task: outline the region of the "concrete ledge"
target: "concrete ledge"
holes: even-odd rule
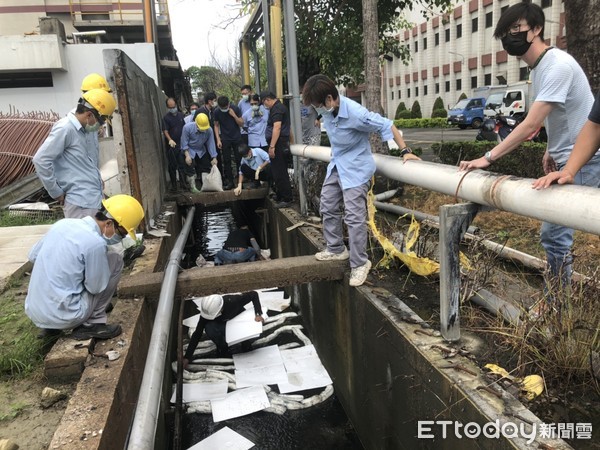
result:
[[[92,340],[82,341],[77,341],[68,337],[61,337],[54,345],[51,350],[46,356],[44,360],[44,375],[50,380],[75,380],[79,379],[85,367],[85,363],[88,359],[90,353],[93,349]]]

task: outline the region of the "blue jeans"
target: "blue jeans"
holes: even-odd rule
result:
[[[214,261],[215,265],[222,265],[239,263],[246,262],[251,262],[256,260],[256,252],[253,248],[249,247],[242,251],[233,252],[225,249],[222,249],[216,253],[214,257]]]
[[[571,252],[573,241],[574,230],[563,226],[557,225],[551,223],[543,222],[541,229],[541,243],[546,252],[548,268],[551,276],[559,280],[563,286],[569,286],[572,272],[572,264],[573,260]],[[575,175],[574,184],[587,186],[600,187],[600,157],[594,157]],[[565,165],[558,167],[558,170],[562,170]]]

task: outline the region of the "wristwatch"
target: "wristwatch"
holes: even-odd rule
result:
[[[400,150],[400,156],[402,157],[406,155],[407,154],[412,153],[412,149],[409,147],[407,146]]]
[[[484,155],[484,157],[487,161],[487,162],[491,164],[493,162],[492,158],[491,151],[487,151]]]

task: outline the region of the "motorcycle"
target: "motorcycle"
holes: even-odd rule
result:
[[[525,115],[517,117],[507,116],[498,111],[494,117],[487,118],[482,124],[476,137],[476,141],[482,141],[501,142],[525,119]],[[526,141],[541,142],[546,142],[547,140],[546,132],[544,127],[540,127],[528,136]]]

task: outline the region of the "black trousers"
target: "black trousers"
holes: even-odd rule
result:
[[[205,152],[203,156],[199,158],[198,154],[193,158],[191,167],[185,164],[185,176],[191,176],[196,175],[200,183],[201,181],[201,173],[209,173],[211,169],[211,158],[209,153]]]
[[[273,181],[272,175],[271,164],[268,164],[265,168],[260,171],[259,176],[259,180],[268,182],[270,186]],[[256,171],[246,164],[241,164],[240,169],[244,177],[251,181],[255,181],[255,175]]]
[[[272,174],[276,190],[276,201],[292,202],[293,198],[292,190],[288,172],[287,153],[289,146],[289,137],[280,136],[275,147],[275,158],[271,160]],[[269,143],[270,138],[266,139]]]
[[[181,181],[184,180],[185,172],[185,158],[179,147],[172,148],[168,145],[167,152],[168,171],[170,179],[173,186],[176,186],[177,175],[177,171],[179,171]]]
[[[238,149],[239,141],[234,140],[221,139],[222,146],[221,150],[223,165],[222,176],[223,180],[228,182],[233,186],[233,169],[237,175],[238,171],[238,162],[239,158],[238,153]]]

